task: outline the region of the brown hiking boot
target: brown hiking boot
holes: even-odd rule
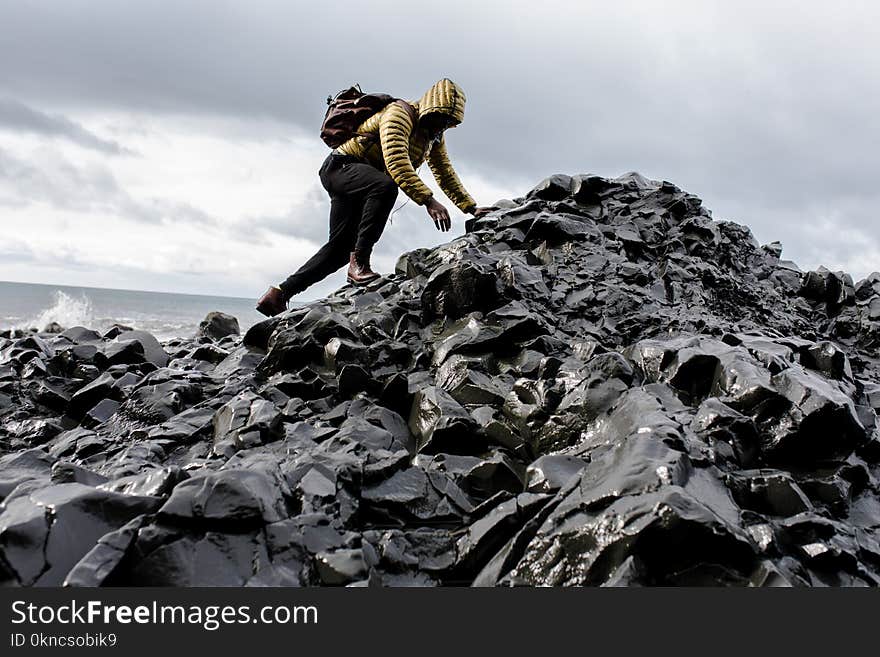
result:
[[[257,303],[256,310],[266,316],[272,317],[281,313],[287,309],[287,304],[282,291],[279,287],[272,286],[260,299]]]
[[[370,264],[370,251],[354,251],[350,253],[350,263],[347,275],[347,280],[351,283],[358,286],[366,284],[380,277],[376,272],[372,271]]]

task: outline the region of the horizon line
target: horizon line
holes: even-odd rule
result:
[[[52,284],[23,281],[0,280],[0,284],[6,283],[20,285],[30,285],[46,287],[67,288],[75,288],[87,290],[98,290],[128,292],[136,292],[177,296],[205,297],[225,299],[248,300],[249,297],[228,296],[213,294],[199,294],[188,292],[170,292],[154,290],[123,288],[119,288],[51,283]]]

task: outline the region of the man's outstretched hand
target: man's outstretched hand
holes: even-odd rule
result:
[[[430,197],[426,203],[425,206],[428,213],[434,222],[438,230],[445,232],[450,230],[451,226],[451,222],[449,214],[445,207],[433,197]]]
[[[451,222],[449,214],[446,208],[432,196],[428,200],[425,204],[426,210],[434,222],[438,230],[445,232],[450,230],[451,226]],[[484,207],[478,207],[472,210],[472,215],[476,218],[481,217],[496,209],[495,207],[488,206]]]

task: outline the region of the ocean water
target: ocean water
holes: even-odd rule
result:
[[[255,323],[265,318],[254,310],[255,300],[249,299],[67,286],[0,282],[0,329],[34,327],[40,330],[53,321],[64,327],[83,326],[101,331],[117,323],[148,331],[160,340],[193,335],[202,319],[211,311],[220,311],[237,317],[242,333]]]

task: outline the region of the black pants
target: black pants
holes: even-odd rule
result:
[[[350,252],[354,250],[369,251],[381,236],[396,199],[398,188],[391,177],[359,159],[349,156],[332,154],[327,157],[319,171],[319,179],[331,198],[328,242],[298,270],[284,281],[280,286],[287,299],[326,277],[348,263]]]

